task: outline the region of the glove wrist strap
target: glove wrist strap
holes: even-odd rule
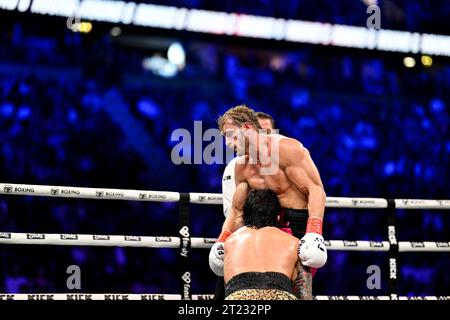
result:
[[[225,242],[226,239],[232,234],[231,232],[227,230],[223,230],[219,236],[216,242]]]
[[[323,221],[321,218],[317,217],[309,217],[307,223],[306,233],[316,233],[322,235],[322,229]]]

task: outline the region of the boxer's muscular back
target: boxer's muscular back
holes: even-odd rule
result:
[[[274,227],[266,227],[259,229],[255,229],[242,227],[231,235],[225,242],[225,250],[224,273],[226,282],[234,276],[243,272],[279,272],[284,274],[294,280],[297,274],[295,268],[299,258],[297,251],[299,240],[296,238]]]

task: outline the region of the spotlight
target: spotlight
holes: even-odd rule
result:
[[[414,58],[412,57],[405,57],[403,60],[403,62],[405,66],[405,67],[409,68],[413,68],[416,64],[416,62]]]
[[[83,33],[89,33],[92,29],[92,23],[90,22],[81,22],[79,25],[79,31]]]
[[[70,30],[71,30],[74,32],[87,33],[91,32],[91,31],[93,27],[91,22],[73,22],[75,23],[68,24]]]
[[[433,64],[433,60],[431,56],[425,55],[424,54],[421,58],[421,63],[422,61],[423,66],[428,67],[429,67]]]
[[[175,42],[173,43],[172,43],[168,49],[167,55],[169,62],[170,62],[175,65],[180,69],[184,67],[186,60],[185,52],[184,49],[180,43]]]
[[[110,32],[111,36],[116,37],[121,35],[122,31],[122,29],[121,28],[116,26],[117,27],[113,27]]]

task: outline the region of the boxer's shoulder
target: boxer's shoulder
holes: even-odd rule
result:
[[[280,150],[281,148],[293,150],[298,150],[302,151],[305,149],[306,149],[300,141],[296,139],[284,136],[278,140]]]
[[[308,157],[309,153],[307,149],[297,140],[290,138],[280,140],[279,146],[280,164],[282,166],[292,162],[298,162],[298,160],[302,160]]]

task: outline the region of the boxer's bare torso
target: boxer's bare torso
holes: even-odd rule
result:
[[[317,186],[323,190],[323,187],[318,170],[312,160],[309,151],[297,140],[278,135],[268,136],[269,143],[278,143],[279,153],[279,159],[274,174],[262,174],[261,169],[265,167],[269,167],[272,163],[264,165],[250,161],[249,155],[242,157],[242,160],[237,162],[235,168],[235,175],[236,185],[243,183],[247,183],[251,189],[270,189],[276,193],[282,207],[296,209],[303,209],[308,208],[309,195],[311,187]],[[235,202],[234,207],[240,207]]]

